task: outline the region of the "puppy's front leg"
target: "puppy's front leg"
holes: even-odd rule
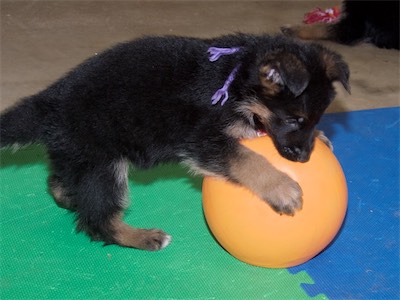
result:
[[[294,215],[296,211],[302,209],[302,190],[298,184],[286,174],[278,170],[268,162],[265,158],[245,147],[240,145],[235,156],[229,161],[229,171],[232,180],[248,188],[268,203],[277,213],[290,215]]]

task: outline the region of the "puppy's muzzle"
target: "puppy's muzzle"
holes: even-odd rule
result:
[[[298,162],[302,162],[302,163],[306,162],[310,159],[311,151],[308,149],[303,149],[299,147],[295,146],[291,147],[285,146],[281,148],[280,154],[284,157],[292,161]]]

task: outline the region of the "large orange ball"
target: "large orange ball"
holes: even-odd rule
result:
[[[317,139],[310,160],[306,163],[292,162],[280,156],[268,136],[242,141],[244,145],[268,159],[276,168],[286,173],[299,183],[303,191],[303,208],[293,216],[281,215],[272,210],[267,203],[245,188],[217,178],[206,177],[203,182],[203,207],[206,220],[214,236],[227,251],[240,260],[253,265],[271,268],[284,268],[299,265],[311,259],[323,250],[334,238],[342,225],[347,207],[347,189],[345,177],[341,167],[335,156],[324,143]]]

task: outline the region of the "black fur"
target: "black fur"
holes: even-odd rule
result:
[[[354,45],[362,42],[371,43],[380,48],[399,49],[399,0],[364,1],[354,0],[342,1],[342,6],[340,19],[336,22],[331,24],[323,23],[317,23],[310,25],[300,25],[296,26],[286,25],[281,28],[282,32],[288,36],[296,37],[313,40],[318,39],[325,39],[348,45]]]
[[[334,40],[341,43],[351,45],[361,42],[369,42],[381,48],[390,48],[399,49],[399,0],[393,0],[389,1],[343,1],[342,10],[344,15],[339,22],[333,25],[330,30]]]
[[[25,99],[0,115],[1,126],[0,147],[38,142],[47,146],[52,173],[49,179],[49,186],[58,204],[76,212],[79,228],[87,232],[92,238],[127,246],[150,250],[160,249],[170,242],[168,236],[161,231],[132,230],[118,220],[126,197],[126,160],[139,168],[148,168],[164,162],[184,162],[195,171],[203,174],[219,176],[241,184],[247,185],[233,170],[233,165],[243,163],[245,154],[256,160],[255,154],[245,152],[239,142],[239,138],[255,136],[257,130],[268,131],[280,153],[291,160],[306,161],[309,157],[314,141],[316,124],[334,96],[333,81],[340,81],[348,89],[349,70],[340,56],[316,44],[303,44],[281,36],[256,36],[239,34],[212,39],[201,39],[178,37],[148,37],[120,44],[87,60],[43,91]],[[267,191],[257,192],[280,213],[293,214],[300,206],[301,190],[289,204]],[[229,90],[229,98],[225,105],[211,105],[211,97],[219,89],[236,66],[240,68]],[[213,63],[209,61],[207,50],[211,47],[242,47],[238,53],[223,56]],[[276,72],[276,80],[272,81],[262,72],[273,68]],[[292,184],[293,191],[299,187],[289,180],[281,181],[276,185]],[[272,174],[255,174],[268,183]]]

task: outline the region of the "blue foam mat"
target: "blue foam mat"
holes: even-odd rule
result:
[[[302,286],[311,297],[322,292],[331,299],[400,299],[399,284],[399,235],[400,231],[399,188],[399,143],[400,107],[390,108],[352,112],[328,114],[323,118],[320,127],[333,142],[335,149],[335,154],[340,161],[346,175],[349,193],[349,202],[347,215],[341,231],[333,243],[321,254],[305,264],[289,269],[293,273],[305,270],[316,283]]]

